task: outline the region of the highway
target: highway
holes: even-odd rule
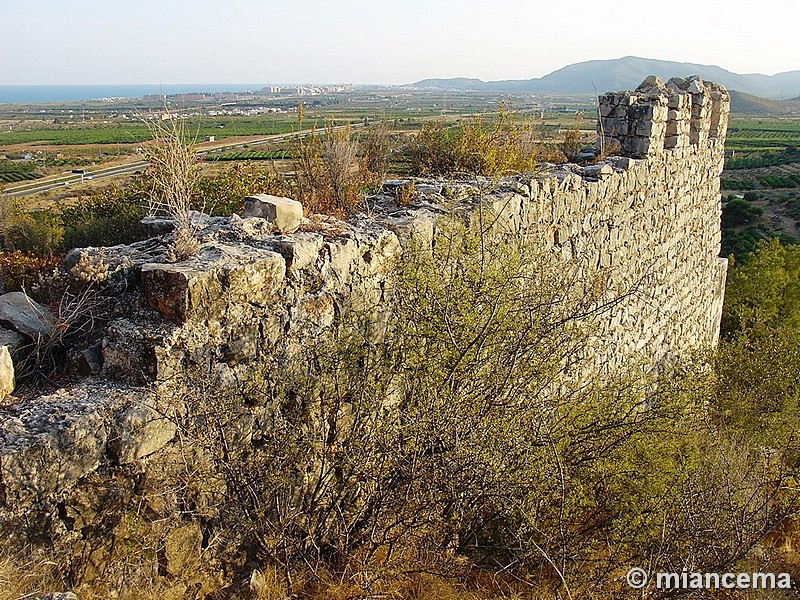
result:
[[[4,195],[15,197],[30,195],[40,193],[90,180],[96,180],[131,173],[142,170],[148,166],[147,161],[138,161],[133,163],[89,171],[85,171],[84,175],[69,173],[44,180],[38,180],[4,190]]]
[[[2,196],[15,197],[26,196],[41,193],[90,180],[95,180],[133,173],[144,169],[150,164],[146,161],[139,160],[131,163],[91,171],[86,170],[82,178],[81,174],[66,173],[61,175],[33,181],[7,188],[2,192]],[[274,134],[253,140],[243,141],[206,148],[197,152],[197,157],[201,158],[228,150],[243,150],[247,147],[257,146],[275,142],[283,141],[288,138],[304,136],[312,132],[312,128],[299,131],[280,134]],[[352,129],[363,124],[351,124]],[[342,128],[338,126],[334,129]]]

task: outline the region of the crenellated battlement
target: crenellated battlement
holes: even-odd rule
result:
[[[643,158],[677,148],[702,145],[710,141],[718,144],[721,149],[724,144],[730,106],[730,97],[726,89],[719,84],[703,81],[700,77],[672,78],[666,84],[657,77],[649,76],[634,92],[610,92],[599,96],[599,113],[598,132],[605,149],[618,148],[621,154],[635,158]]]

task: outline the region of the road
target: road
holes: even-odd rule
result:
[[[75,184],[79,184],[90,179],[95,180],[132,173],[145,169],[150,163],[140,160],[132,163],[90,171],[85,171],[84,175],[69,173],[41,180],[32,181],[3,190],[2,196],[17,197],[32,195]],[[288,138],[307,135],[313,130],[307,129],[299,131],[280,134],[275,134],[252,140],[243,141],[206,148],[197,152],[197,156],[201,158],[228,150],[262,145],[274,142],[283,141]],[[357,128],[361,123],[350,125]],[[336,126],[337,129],[343,126]]]
[[[12,197],[16,197],[30,195],[45,192],[54,189],[80,183],[84,181],[101,179],[135,172],[146,168],[148,164],[146,161],[137,161],[128,164],[89,171],[85,171],[84,175],[70,173],[45,180],[39,180],[4,190],[4,195]]]

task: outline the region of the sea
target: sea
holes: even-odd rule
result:
[[[0,104],[69,102],[73,101],[96,100],[107,98],[140,98],[149,94],[218,93],[241,93],[247,91],[256,91],[263,88],[266,84],[145,84],[103,85],[0,85]]]

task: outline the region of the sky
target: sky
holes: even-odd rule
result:
[[[607,2],[576,0],[223,0],[0,0],[0,85],[167,83],[368,83],[403,84],[431,77],[474,77],[486,80],[534,78],[575,62],[631,56],[717,65],[738,73],[773,73],[800,69],[800,0],[654,0],[614,0]]]

